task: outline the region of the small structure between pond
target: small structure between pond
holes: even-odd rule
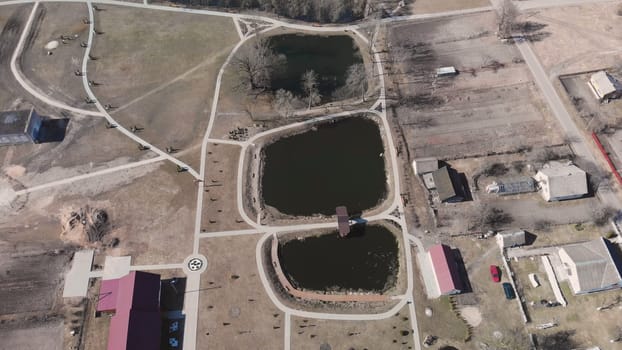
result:
[[[349,216],[348,215],[347,208],[344,206],[340,206],[336,208],[336,213],[337,217],[338,227],[340,237],[345,238],[350,232]]]

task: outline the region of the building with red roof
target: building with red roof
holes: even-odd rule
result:
[[[97,311],[113,313],[110,325],[107,350],[159,350],[161,342],[160,336],[161,332],[160,293],[160,275],[137,271],[133,271],[121,278],[102,281],[97,307]]]
[[[463,286],[459,273],[458,264],[450,247],[442,244],[438,244],[431,247],[428,252],[429,258],[431,262],[438,289],[441,295],[448,295],[461,293]]]

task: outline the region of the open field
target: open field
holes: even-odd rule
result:
[[[413,340],[408,308],[405,307],[394,315],[384,320],[370,321],[344,321],[320,320],[297,317],[292,317],[291,334],[291,348],[305,350],[330,348],[335,349],[413,349]]]
[[[208,160],[205,171],[206,177],[203,185],[205,190],[203,207],[202,220],[203,225],[201,229],[207,232],[224,231],[229,230],[250,228],[242,219],[238,211],[237,204],[237,175],[238,163],[241,147],[223,144],[210,144],[209,149],[209,157],[213,160]]]
[[[0,245],[0,257],[2,257],[2,269],[0,273],[3,276],[0,283],[0,298],[4,301],[0,306],[0,317],[15,314],[24,314],[42,312],[50,312],[55,304],[58,293],[62,288],[63,272],[71,257],[72,250],[64,250],[61,244],[51,244],[47,245],[42,242],[35,244],[31,243],[2,241]],[[52,251],[50,246],[57,247],[57,254]]]
[[[20,60],[22,72],[30,82],[34,86],[47,96],[75,107],[95,110],[83,100],[86,96],[81,78],[73,73],[81,68],[85,48],[80,47],[80,43],[87,40],[89,25],[81,21],[88,16],[86,4],[47,3],[40,6]],[[51,50],[46,50],[44,46],[53,41],[57,42],[58,48]],[[72,40],[61,41],[61,35],[70,36]]]
[[[223,349],[278,349],[283,348],[284,315],[270,301],[259,278],[255,261],[255,249],[259,235],[219,238],[210,238],[201,240],[200,252],[208,258],[208,268],[201,278],[199,305],[199,317],[197,333],[197,343],[199,348]]]
[[[62,343],[63,326],[58,322],[54,322],[43,326],[9,330],[4,330],[0,329],[0,337],[2,337],[2,347],[6,349],[15,349],[32,350],[36,349],[41,350],[63,350]]]
[[[576,6],[558,7],[528,12],[523,15],[523,20],[531,22],[537,26],[543,26],[542,31],[548,34],[544,40],[533,42],[533,48],[545,69],[554,76],[610,67],[615,64],[619,63],[622,52],[620,48],[622,43],[622,22],[616,13],[619,3],[613,2],[607,2]]]
[[[103,11],[97,11],[95,18],[96,29],[105,33],[95,37],[92,54],[100,59],[90,62],[90,78],[101,85],[94,87],[94,92],[103,104],[110,104],[116,108],[110,111],[120,123],[127,127],[134,125],[144,128],[140,136],[163,149],[168,146],[184,149],[199,143],[205,131],[209,115],[217,71],[234,45],[239,40],[231,19],[211,16],[204,16],[110,6],[105,6]]]
[[[446,0],[417,0],[407,3],[410,3],[406,6],[410,14],[422,14],[462,10],[480,7],[490,6],[490,2],[486,0],[462,0],[458,1]]]
[[[513,46],[500,42],[494,34],[495,22],[494,13],[483,13],[453,18],[433,20],[394,26],[388,36],[395,52],[398,44],[412,56],[392,67],[395,93],[398,97],[398,107],[396,111],[412,158],[432,156],[444,159],[450,159],[514,151],[526,148],[536,148],[559,142],[560,136],[552,119],[537,94],[537,90],[530,78],[530,73],[520,58],[520,54]],[[435,77],[435,69],[444,66],[454,66],[462,73],[455,77]]]

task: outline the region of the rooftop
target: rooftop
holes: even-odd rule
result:
[[[611,93],[617,91],[622,90],[622,86],[620,86],[620,83],[616,81],[616,79],[611,76],[604,71],[600,71],[593,74],[590,78],[590,84],[596,93],[598,98],[602,98]]]
[[[543,168],[539,172],[547,178],[549,195],[553,198],[565,196],[580,195],[588,193],[586,172],[572,164],[551,163]]]
[[[596,290],[618,283],[622,283],[622,276],[620,272],[620,263],[619,259],[608,241],[601,237],[601,238],[587,242],[567,245],[561,247],[559,251],[563,250],[576,266],[579,288],[574,292]]]
[[[434,181],[435,186],[439,196],[439,199],[443,202],[458,196],[463,196],[462,192],[459,187],[456,183],[460,179],[457,179],[457,172],[453,169],[445,166],[437,170],[432,173]]]
[[[438,284],[439,290],[441,294],[446,294],[462,290],[462,283],[460,279],[457,263],[449,246],[442,244],[438,244],[431,247],[428,252],[432,263],[435,276]]]
[[[0,135],[20,134],[25,133],[28,123],[28,119],[32,110],[21,110],[19,111],[14,111],[0,112]]]

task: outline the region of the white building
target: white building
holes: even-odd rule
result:
[[[622,288],[622,276],[620,270],[620,263],[619,258],[613,249],[610,242],[601,237],[601,238],[587,242],[562,246],[559,250],[559,256],[566,273],[568,276],[568,280],[574,294],[582,294],[595,292],[618,288]]]
[[[591,90],[597,99],[601,101],[607,99],[619,98],[622,94],[622,87],[620,83],[614,78],[608,74],[604,71],[599,71],[591,76],[588,84]]]
[[[542,197],[547,201],[558,201],[579,198],[588,193],[587,177],[585,171],[569,163],[566,164],[557,162],[551,162],[543,167],[534,177],[540,187]]]

